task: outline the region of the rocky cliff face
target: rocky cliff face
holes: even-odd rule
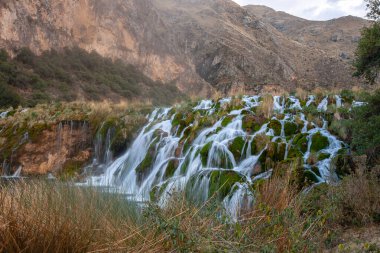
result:
[[[253,9],[243,8],[229,0],[117,0],[113,1],[101,0],[29,0],[17,1],[5,0],[0,3],[0,46],[14,52],[21,47],[28,47],[37,53],[53,48],[58,49],[76,45],[89,51],[94,50],[104,56],[122,59],[137,66],[155,80],[174,81],[181,90],[194,95],[208,95],[216,89],[224,93],[235,92],[256,92],[261,90],[265,84],[279,84],[289,89],[303,84],[310,88],[314,86],[338,86],[351,85],[358,82],[351,77],[350,63],[341,60],[339,54],[332,54],[333,49],[325,48],[324,44],[313,45],[299,42],[297,35],[285,34],[277,29],[275,24]],[[339,32],[345,28],[334,23],[329,26]],[[351,21],[362,24],[363,20]],[[359,33],[357,27],[351,28]]]

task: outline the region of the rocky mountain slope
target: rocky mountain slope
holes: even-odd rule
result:
[[[326,21],[312,21],[303,19],[280,11],[276,11],[266,6],[253,5],[243,7],[249,12],[257,16],[265,22],[270,24],[282,33],[291,39],[308,46],[320,49],[328,53],[333,57],[339,57],[344,60],[350,60],[354,56],[354,52],[361,35],[360,32],[362,28],[368,25],[368,21],[364,19],[352,16],[348,16]]]
[[[330,88],[360,83],[351,77],[352,70],[348,61],[343,61],[339,53],[333,53],[334,47],[325,45],[323,36],[313,43],[309,36],[305,36],[305,42],[300,43],[297,32],[302,27],[308,27],[310,22],[299,20],[293,23],[286,23],[289,33],[280,32],[275,22],[253,8],[244,8],[229,0],[116,0],[111,2],[104,0],[52,0],[48,1],[36,0],[12,1],[8,0],[0,2],[0,46],[14,54],[20,47],[28,47],[34,52],[38,54],[46,50],[77,46],[88,51],[94,50],[103,56],[119,59],[136,66],[155,81],[174,82],[180,90],[192,95],[209,95],[217,90],[223,93],[238,92],[257,92],[270,84],[289,90],[300,86],[309,89],[319,86]],[[338,22],[328,22],[332,35],[326,31],[326,36],[334,37],[336,33],[340,34],[335,40],[339,41],[352,31],[355,35],[349,48],[340,50],[350,56],[357,40],[359,29],[365,22],[359,19],[347,18],[356,24],[348,30]]]

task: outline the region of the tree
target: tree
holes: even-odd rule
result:
[[[356,51],[356,59],[354,65],[356,69],[355,76],[362,76],[371,84],[375,83],[380,71],[380,24],[376,22],[369,28],[364,28],[362,32],[362,38],[360,39],[358,47]]]
[[[366,4],[366,6],[369,11],[367,15],[368,18],[373,20],[378,21],[380,20],[380,0],[365,0]]]
[[[369,11],[367,17],[373,20],[372,26],[362,29],[362,38],[360,39],[358,47],[356,51],[356,59],[354,62],[354,67],[357,69],[353,76],[363,77],[371,84],[375,83],[379,75],[380,69],[380,0],[365,0],[367,3],[367,7]]]

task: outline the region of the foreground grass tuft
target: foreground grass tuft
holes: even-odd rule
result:
[[[221,206],[211,199],[201,206],[193,205],[181,194],[174,194],[166,208],[160,208],[152,202],[143,205],[127,201],[123,195],[110,194],[91,188],[82,188],[72,185],[42,181],[26,182],[4,185],[0,191],[0,251],[5,252],[172,252],[312,252],[339,245],[339,233],[347,226],[366,226],[370,224],[376,224],[379,210],[379,183],[374,177],[360,176],[346,178],[340,186],[319,186],[306,195],[298,193],[285,178],[275,178],[259,184],[254,207],[243,211],[238,223],[231,222]],[[357,194],[357,191],[363,192],[366,196]]]

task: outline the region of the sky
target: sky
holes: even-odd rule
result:
[[[284,11],[293,15],[307,19],[312,20],[327,20],[344,16],[350,15],[362,17],[365,17],[366,11],[365,4],[363,0],[233,0],[241,5],[246,5],[250,4],[259,5],[264,5],[272,8],[278,11]]]

